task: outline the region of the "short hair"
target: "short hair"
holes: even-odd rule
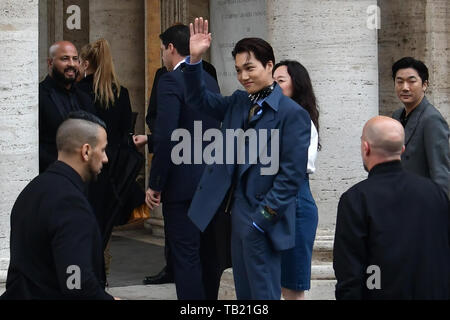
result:
[[[190,31],[189,27],[185,25],[181,24],[177,24],[170,27],[159,36],[166,49],[170,43],[177,49],[178,53],[182,56],[188,56],[190,51],[189,52]]]
[[[422,61],[415,59],[411,57],[404,57],[397,61],[392,65],[392,77],[395,82],[396,75],[398,71],[398,70],[402,69],[411,68],[415,69],[419,75],[423,83],[428,80],[429,76],[428,68],[426,66]]]
[[[98,128],[102,128],[106,130],[106,126],[104,122],[96,116],[88,112],[82,111],[77,111],[75,112],[71,112],[58,128],[56,136],[56,144],[58,152],[73,153],[84,144],[87,143],[94,147],[98,144]]]
[[[232,52],[233,59],[236,59],[236,55],[240,53],[246,52],[250,54],[252,52],[257,60],[261,62],[265,68],[267,64],[270,60],[275,65],[275,58],[274,54],[273,49],[269,43],[264,40],[260,38],[244,38],[237,42]]]

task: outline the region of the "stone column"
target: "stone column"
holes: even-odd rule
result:
[[[332,266],[332,249],[338,201],[343,192],[356,183],[366,178],[367,174],[363,169],[360,153],[360,137],[364,123],[370,118],[378,114],[378,71],[377,32],[373,22],[377,1],[373,0],[320,0],[316,1],[302,0],[290,0],[280,1],[268,0],[267,12],[268,30],[268,40],[274,47],[276,60],[291,59],[297,60],[305,66],[309,72],[320,109],[320,142],[322,146],[316,162],[316,173],[310,175],[310,185],[319,210],[319,222],[313,256],[312,279],[325,280],[335,278]],[[319,281],[312,284],[314,290],[309,293],[311,298],[334,299],[334,281]]]
[[[360,154],[360,138],[363,125],[370,118],[378,114],[378,75],[377,30],[368,28],[367,24],[369,17],[367,11],[370,6],[376,5],[376,0],[341,0],[337,1],[325,0],[313,1],[288,0],[284,1],[268,1],[268,39],[274,48],[277,61],[285,59],[295,59],[302,63],[309,71],[320,109],[320,141],[323,150],[318,154],[316,173],[310,176],[312,192],[319,206],[319,229],[334,231],[337,205],[339,198],[344,191],[367,176],[363,169]]]
[[[4,282],[6,278],[6,273],[9,263],[9,255],[10,215],[11,209],[18,195],[28,182],[38,174],[38,18],[38,0],[1,0],[0,5],[0,46],[2,50],[0,57],[0,185],[0,282]]]
[[[448,123],[450,120],[450,57],[449,53],[450,39],[450,2],[447,0],[427,0],[425,9],[426,33],[426,48],[425,63],[428,67],[430,75],[430,85],[427,94],[430,100],[441,113]]]

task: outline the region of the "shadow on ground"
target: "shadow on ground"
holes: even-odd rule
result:
[[[110,274],[108,278],[109,286],[112,287],[121,287],[138,285],[142,285],[142,281],[145,276],[154,275],[158,273],[162,269],[165,264],[164,251],[164,247],[113,235],[111,239],[110,250],[112,257]]]

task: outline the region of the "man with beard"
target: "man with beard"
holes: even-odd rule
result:
[[[449,277],[450,263],[448,199],[443,189],[429,179],[410,172],[402,165],[401,156],[405,149],[405,134],[401,123],[388,117],[378,116],[369,120],[364,127],[361,138],[361,154],[365,170],[369,172],[368,179],[360,182],[352,187],[341,196],[338,207],[333,255],[333,265],[337,281],[335,295],[337,300],[399,300],[426,300],[430,299],[447,300],[449,296]]]
[[[83,111],[70,114],[57,130],[56,141],[59,159],[49,166],[47,170],[28,184],[18,197],[11,212],[10,262],[5,292],[1,299],[40,300],[81,299],[85,300],[90,299],[111,300],[114,298],[105,292],[105,284],[102,280],[103,268],[102,240],[96,218],[86,196],[86,184],[95,179],[108,159],[105,151],[107,144],[107,136],[104,123],[94,115]]]
[[[49,74],[39,85],[39,172],[42,173],[49,165],[55,161],[57,157],[56,144],[55,138],[57,129],[61,123],[65,120],[70,112],[80,110],[84,110],[93,113],[95,112],[93,103],[88,95],[76,88],[75,81],[79,72],[79,59],[77,49],[71,42],[65,41],[60,41],[52,45],[49,50],[49,56],[48,60]]]

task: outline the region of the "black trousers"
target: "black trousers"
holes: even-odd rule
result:
[[[187,214],[190,204],[190,200],[185,202],[167,203],[163,204],[163,211],[165,226],[166,237],[168,244],[168,266],[169,262],[172,268],[176,286],[177,296],[179,300],[217,300],[220,283],[220,279],[224,270],[231,266],[230,240],[231,238],[231,221],[229,215],[224,214],[220,209],[204,233],[201,233],[188,217]]]

